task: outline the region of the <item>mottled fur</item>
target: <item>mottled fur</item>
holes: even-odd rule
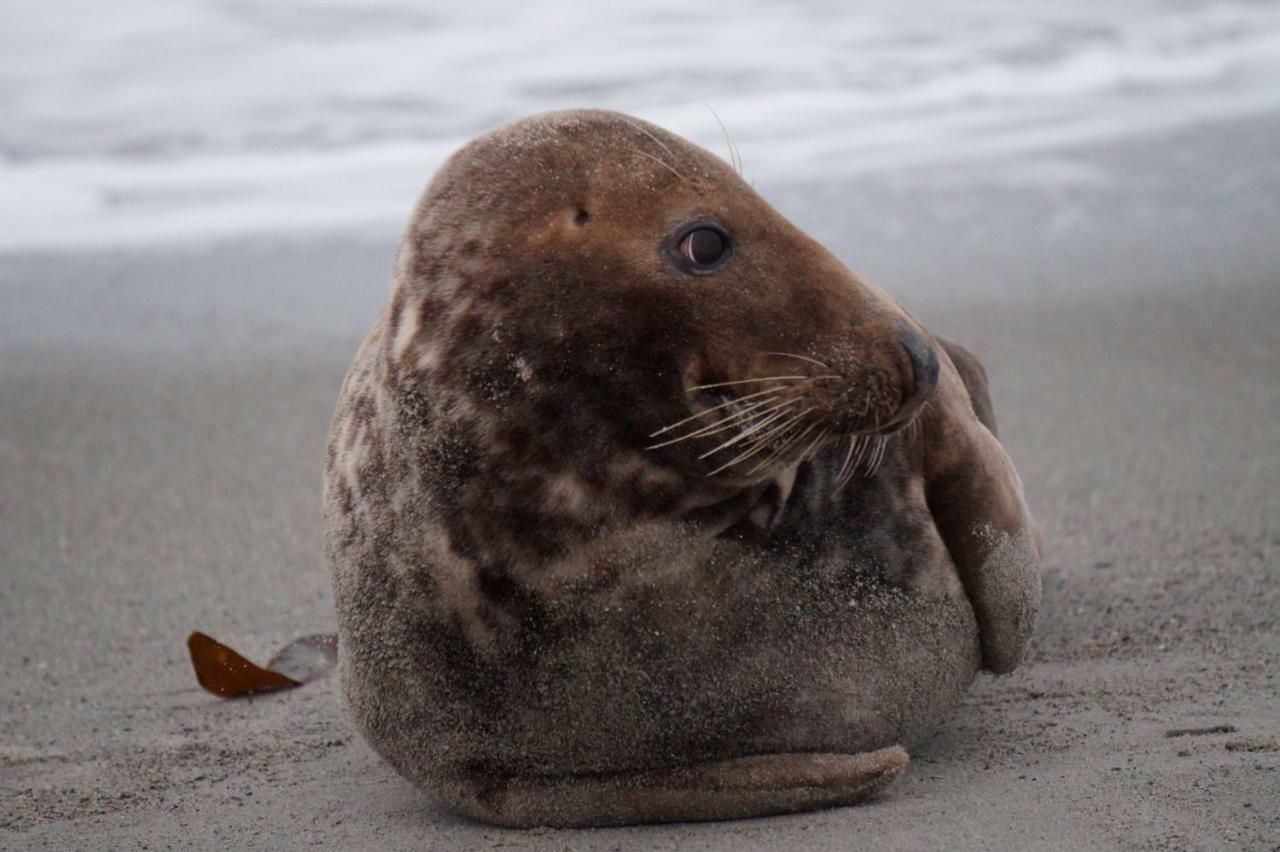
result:
[[[666,131],[616,114],[589,111],[541,115],[500,129],[463,147],[437,174],[418,205],[397,258],[391,300],[358,354],[340,395],[326,465],[326,539],[339,613],[341,665],[351,709],[369,741],[399,771],[463,812],[495,823],[576,825],[743,816],[854,802],[888,783],[907,762],[899,746],[926,736],[982,667],[1007,672],[1022,658],[1039,598],[1038,557],[1017,476],[995,438],[981,365],[967,353],[939,343],[942,376],[912,428],[893,435],[877,474],[834,487],[846,448],[834,439],[891,421],[907,393],[911,364],[896,341],[906,327],[932,341],[913,318],[772,210],[724,163]],[[804,385],[810,420],[827,436],[803,462],[791,452],[757,474],[708,475],[713,437],[650,450],[650,434],[708,405],[690,386],[822,368],[769,355],[781,351],[821,360],[840,379]],[[663,251],[678,227],[696,220],[716,221],[730,233],[736,254],[715,276],[684,275]]]

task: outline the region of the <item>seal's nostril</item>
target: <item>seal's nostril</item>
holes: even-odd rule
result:
[[[939,362],[935,349],[913,330],[904,329],[899,339],[900,344],[908,355],[912,366],[913,388],[904,401],[904,407],[923,400],[936,386],[939,375]]]

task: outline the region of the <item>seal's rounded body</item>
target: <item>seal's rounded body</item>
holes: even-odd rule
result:
[[[983,667],[1006,672],[1023,654],[1038,600],[1037,551],[1017,476],[993,436],[981,367],[964,351],[931,337],[891,299],[863,282],[777,214],[718,159],[659,129],[613,113],[576,112],[536,116],[483,137],[456,154],[428,187],[400,250],[390,304],[361,349],[344,385],[331,432],[326,477],[326,539],[338,607],[342,674],[352,711],[371,744],[403,774],[467,814],[498,823],[576,825],[743,816],[857,801],[890,781],[907,762],[902,748],[929,733]]]

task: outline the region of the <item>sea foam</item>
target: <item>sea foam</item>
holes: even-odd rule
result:
[[[826,180],[925,169],[960,171],[967,162],[1019,159],[1071,146],[1280,109],[1280,6],[1273,4],[1115,2],[1031,3],[1014,0],[772,4],[757,0],[596,4],[481,2],[430,5],[407,1],[274,0],[270,2],[9,0],[0,45],[0,251],[152,244],[254,234],[350,229],[394,232],[432,172],[454,147],[480,131],[536,110],[584,106],[619,109],[647,118],[719,152],[726,152],[717,114],[742,152],[748,178],[758,182]]]

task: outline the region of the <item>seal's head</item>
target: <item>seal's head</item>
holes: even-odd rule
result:
[[[478,420],[481,431],[573,420],[573,437],[556,448],[645,448],[671,470],[731,487],[766,481],[825,442],[844,435],[892,432],[908,422],[937,382],[939,363],[930,338],[906,311],[774,210],[727,163],[679,137],[628,116],[602,111],[571,111],[532,116],[482,136],[457,153],[430,184],[405,235],[394,287],[387,355],[397,380],[408,388],[425,385],[447,416]]]

